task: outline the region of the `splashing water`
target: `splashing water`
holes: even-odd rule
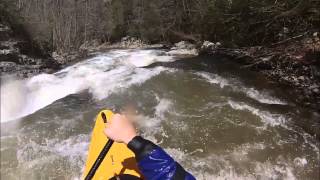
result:
[[[154,62],[159,61],[163,62],[168,61],[173,61],[173,58],[169,56],[155,56],[162,51],[146,51],[134,51],[120,50],[107,54],[102,54],[85,62],[81,62],[53,74],[41,74],[26,80],[13,80],[1,86],[1,122],[5,122],[19,118],[35,112],[36,111],[68,95],[77,93],[84,90],[88,90],[98,99],[102,99],[106,97],[111,93],[115,91],[119,91],[134,84],[142,83],[148,79],[160,73],[165,69],[160,67],[151,71],[146,69],[136,68],[146,66]]]
[[[160,67],[142,68],[154,62],[170,62],[177,59],[166,55],[164,51],[156,50],[113,50],[75,64],[53,74],[42,74],[26,79],[18,79],[4,78],[1,85],[1,179],[80,179],[83,169],[96,113],[103,108],[111,108],[117,106],[124,106],[131,102],[135,103],[139,112],[139,128],[143,136],[160,145],[198,179],[319,179],[319,141],[295,123],[307,120],[314,116],[314,112],[290,105],[290,99],[277,94],[278,88],[263,88],[257,84],[248,84],[241,69],[236,72],[224,69],[225,74],[217,73],[198,72]],[[237,80],[226,74],[238,74]],[[311,122],[305,126],[315,126]],[[221,67],[213,62],[217,69]]]

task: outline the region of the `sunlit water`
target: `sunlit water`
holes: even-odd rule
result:
[[[15,80],[9,77],[3,78],[1,86],[1,179],[78,179],[83,169],[95,116],[100,109],[122,107],[128,104],[136,104],[140,115],[140,128],[142,135],[163,147],[179,162],[199,179],[319,179],[319,141],[305,130],[314,125],[312,120],[318,116],[315,112],[302,109],[294,105],[284,90],[267,83],[264,79],[253,73],[249,73],[244,70],[230,67],[217,59],[212,62],[216,71],[212,73],[161,67],[147,68],[142,67],[158,61],[167,62],[177,60],[173,57],[166,56],[164,52],[157,50],[112,50],[68,67],[54,74],[40,74],[29,79]]]

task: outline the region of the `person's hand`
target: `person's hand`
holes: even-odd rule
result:
[[[109,138],[117,142],[128,144],[137,134],[135,128],[130,120],[128,120],[126,116],[118,114],[114,114],[111,118],[110,122],[108,122],[106,127],[104,131],[105,135]]]

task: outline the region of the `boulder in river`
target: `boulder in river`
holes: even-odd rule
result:
[[[221,43],[219,42],[214,43],[209,41],[204,41],[201,47],[202,50],[212,50],[217,48],[221,46]]]
[[[201,46],[200,49],[200,53],[203,54],[211,54],[211,53],[216,51],[217,49],[217,48],[221,47],[222,44],[220,42],[216,42],[216,43],[208,41],[204,41]]]

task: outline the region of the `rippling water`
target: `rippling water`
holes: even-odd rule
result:
[[[1,179],[78,179],[83,169],[94,119],[98,111],[104,108],[122,107],[128,104],[134,104],[138,107],[142,135],[163,147],[199,179],[319,179],[319,141],[305,130],[315,127],[313,120],[320,117],[317,113],[300,108],[292,103],[286,90],[275,86],[256,74],[242,70],[217,59],[213,61],[214,73],[161,67],[147,68],[142,67],[158,61],[169,62],[177,59],[159,50],[114,50],[109,52],[98,54],[94,57],[68,67],[54,74],[40,74],[29,79],[19,80],[8,78],[2,79],[1,90]]]

